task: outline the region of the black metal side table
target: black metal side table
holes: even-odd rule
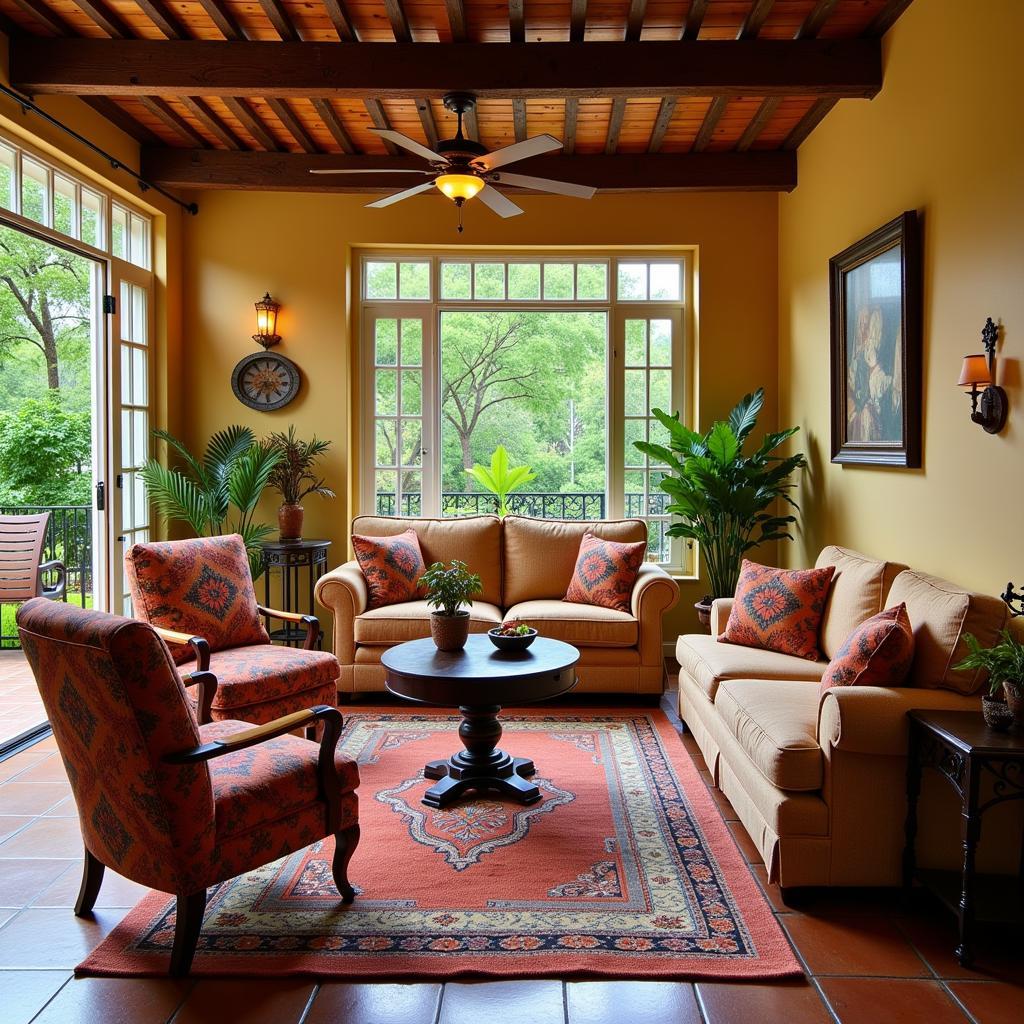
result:
[[[281,597],[276,606],[284,611],[315,615],[314,589],[316,582],[327,570],[327,551],[332,541],[318,539],[304,539],[295,541],[268,541],[261,543],[265,567],[265,605],[275,607],[271,599],[272,576],[279,573],[281,581]],[[306,640],[306,627],[288,624],[270,632],[271,641],[283,643],[289,646],[301,646]],[[305,607],[299,607],[303,588],[303,575],[307,585]],[[322,630],[316,648],[321,648]]]
[[[975,860],[984,813],[995,805],[1024,798],[1024,735],[1018,732],[1000,733],[988,728],[980,712],[910,710],[907,774],[908,807],[905,828],[906,842],[903,859],[903,884],[908,892],[916,877],[958,916],[959,940],[955,953],[961,965],[969,967],[973,958],[973,935],[976,922],[1020,923],[1024,909],[1024,843],[1015,887],[1010,877],[976,875]],[[947,780],[961,799],[963,862],[961,871],[917,870],[916,862],[917,804],[921,786],[922,768],[934,768]]]

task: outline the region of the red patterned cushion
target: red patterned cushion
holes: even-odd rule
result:
[[[646,551],[646,542],[625,543],[603,540],[588,531],[582,538],[573,574],[565,596],[567,602],[595,605],[629,613],[632,590]]]
[[[914,636],[905,603],[887,609],[860,624],[847,638],[828,666],[820,685],[821,694],[833,686],[899,686],[903,684],[910,669],[914,653]]]
[[[353,547],[368,589],[368,605],[370,609],[417,599],[423,595],[419,581],[426,568],[416,531],[410,528],[402,533],[388,537],[352,536]]]
[[[337,696],[335,684],[340,672],[336,658],[328,652],[310,651],[274,645],[254,645],[212,653],[210,661],[210,670],[219,680],[212,707],[215,718],[241,718],[261,724],[288,712],[249,713],[244,709],[268,703],[278,707],[280,701],[287,700],[294,704],[289,710],[299,710],[323,703],[335,705]]]
[[[735,597],[724,634],[718,638],[720,642],[771,650],[811,660],[819,660],[818,634],[824,607],[835,568],[831,566],[810,570],[782,570],[743,560]]]
[[[240,536],[234,535],[162,543],[136,544],[125,555],[125,566],[136,616],[156,626],[204,637],[212,651],[251,644],[268,644],[269,638],[257,609],[257,603],[244,542]],[[174,646],[173,653],[178,664],[190,660],[194,654],[189,648]]]

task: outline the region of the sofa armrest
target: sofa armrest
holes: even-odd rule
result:
[[[642,665],[662,664],[664,657],[662,647],[663,615],[678,603],[679,587],[675,580],[661,567],[652,563],[645,563],[640,567],[631,596],[631,613],[638,621],[639,636],[638,643]]]
[[[723,634],[734,602],[734,598],[717,598],[712,603],[710,625],[711,635],[716,637]]]
[[[317,601],[333,613],[334,652],[341,666],[354,664],[355,651],[354,634],[354,619],[368,608],[368,593],[365,581],[357,561],[352,560],[325,574],[316,583],[315,594]]]
[[[826,692],[819,706],[818,741],[827,754],[830,748],[846,752],[886,756],[906,756],[908,744],[907,712],[915,709],[977,711],[980,707],[979,699],[945,690],[908,687],[849,686],[832,688]]]

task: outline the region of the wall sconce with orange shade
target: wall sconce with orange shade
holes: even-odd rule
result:
[[[982,426],[985,431],[992,434],[998,434],[1005,425],[1008,413],[1008,401],[1004,389],[995,384],[995,348],[997,343],[999,328],[989,316],[981,333],[986,354],[972,354],[964,357],[958,386],[962,387],[972,398],[972,421]]]
[[[257,332],[251,337],[266,350],[279,343],[282,339],[277,333],[277,318],[280,306],[267,292],[255,305],[257,316]]]

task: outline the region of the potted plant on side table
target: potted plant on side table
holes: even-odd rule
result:
[[[435,609],[431,614],[431,634],[436,647],[442,651],[457,651],[464,648],[469,634],[470,611],[462,605],[472,605],[472,596],[482,591],[481,576],[469,571],[465,563],[455,559],[447,566],[440,562],[433,563],[421,577],[421,584],[427,588],[426,603]]]
[[[321,457],[331,446],[331,441],[321,441],[314,435],[311,441],[303,441],[296,438],[294,425],[290,425],[287,433],[273,433],[266,443],[281,456],[270,477],[269,484],[281,494],[283,500],[278,512],[280,540],[301,540],[304,516],[303,499],[310,494],[317,494],[323,497],[334,498],[336,493],[325,485],[324,479],[317,476],[314,470]]]
[[[977,638],[970,634],[965,634],[964,641],[969,651],[968,656],[956,666],[957,670],[986,670],[989,674],[989,694],[982,697],[982,710],[987,726],[998,731],[1004,731],[1014,724],[1019,728],[1024,727],[1024,642],[1014,637],[1009,629],[1004,629],[999,644],[987,649],[983,648]]]

